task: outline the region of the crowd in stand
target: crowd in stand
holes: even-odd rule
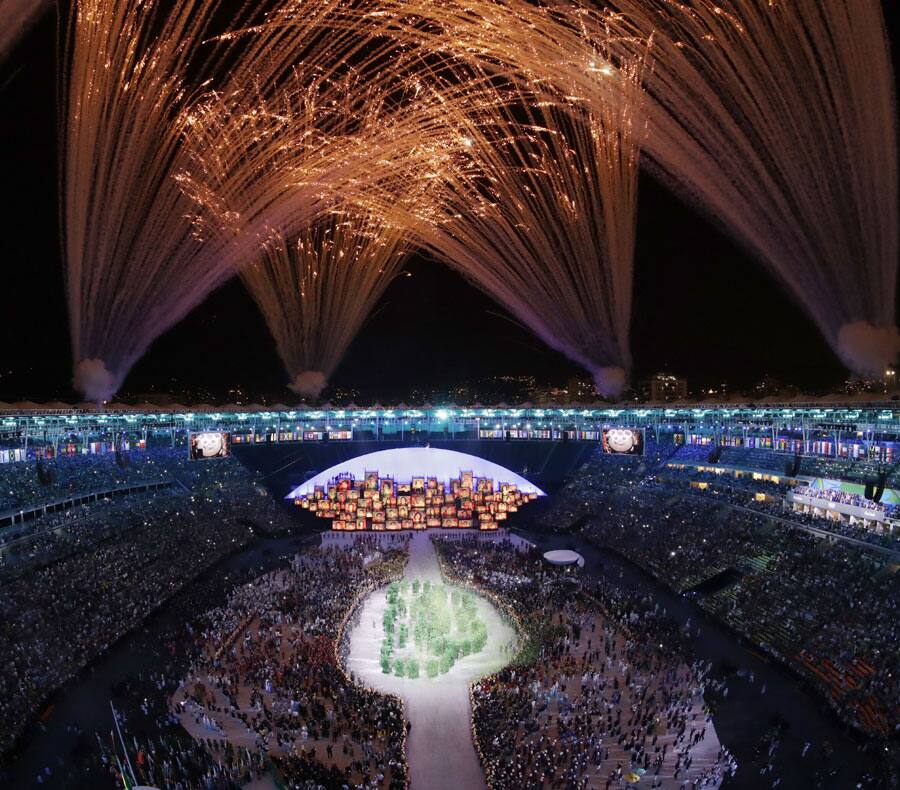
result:
[[[794,457],[790,454],[780,453],[764,449],[735,446],[721,447],[721,454],[718,463],[731,466],[755,469],[766,472],[773,472],[780,475],[784,474],[787,467],[793,464]],[[708,452],[713,448],[706,448]]]
[[[794,489],[794,493],[804,496],[822,500],[850,505],[858,508],[884,512],[885,506],[857,494],[836,489],[824,488],[809,486],[800,486]]]
[[[0,553],[0,654],[5,658],[0,670],[0,752],[6,751],[52,692],[209,566],[249,541],[255,530],[278,530],[291,528],[290,516],[269,495],[253,483],[245,469],[234,459],[188,465],[185,455],[166,453],[161,457],[151,455],[139,467],[179,474],[179,484],[110,501],[104,500],[27,522],[27,532]],[[97,481],[100,468],[93,461],[83,468],[88,480]],[[104,463],[117,470],[113,457],[107,456]]]
[[[0,578],[7,578],[27,571],[30,566],[49,562],[70,553],[79,551],[109,537],[117,531],[134,526],[129,514],[135,508],[139,509],[149,498],[140,494],[118,498],[100,498],[96,501],[55,512],[5,531],[0,537]],[[161,492],[151,498],[160,504],[165,497]]]
[[[679,482],[685,486],[690,486],[690,495],[714,499],[739,507],[753,510],[779,519],[783,521],[832,533],[836,536],[848,537],[859,541],[900,551],[900,531],[877,524],[872,526],[858,522],[851,523],[849,519],[829,518],[789,506],[784,498],[791,489],[784,484],[765,480],[757,480],[748,475],[734,476],[728,473],[701,471],[694,467],[669,465],[655,473],[655,479],[665,483]],[[823,489],[813,488],[816,493]],[[701,487],[693,484],[706,484]]]
[[[44,483],[37,472],[37,461],[0,464],[0,513],[40,506],[44,504],[96,492],[160,481],[170,480],[172,476],[186,467],[187,451],[185,447],[155,446],[151,449],[127,451],[122,465],[115,463],[115,453],[66,455],[53,459],[41,459],[39,463],[46,474]]]
[[[555,527],[577,523],[587,539],[625,555],[677,591],[697,591],[702,607],[819,686],[841,717],[878,737],[900,732],[899,575],[884,556],[843,543],[832,544],[791,528],[772,516],[897,548],[897,538],[783,509],[779,483],[665,467],[675,450],[650,442],[646,458],[597,455],[566,483],[544,520]],[[528,637],[518,662],[474,686],[475,738],[492,787],[617,787],[642,775],[641,784],[714,785],[734,766],[730,755],[713,743],[704,696],[719,691],[706,665],[681,658],[681,636],[651,601],[607,586],[575,585],[567,573],[543,567],[536,556],[466,538],[436,542],[447,574],[494,595],[524,628]],[[39,517],[0,537],[0,750],[7,750],[53,691],[210,565],[249,542],[254,532],[289,530],[290,518],[235,459],[190,463],[184,449],[166,449],[133,454],[124,470],[111,455],[58,459],[56,482],[41,484],[31,463],[0,466],[0,504],[17,507],[134,484],[167,482],[157,489],[91,502]],[[141,747],[140,778],[162,788],[230,788],[270,772],[290,788],[405,785],[403,713],[398,700],[355,685],[340,669],[342,623],[358,596],[400,574],[404,561],[402,536],[385,552],[373,536],[359,536],[351,547],[328,544],[236,589],[226,606],[207,612],[196,634],[194,662],[165,715],[170,724],[184,725],[195,738],[160,738]],[[704,594],[704,585],[730,572],[728,583]],[[102,752],[108,772],[119,772],[111,752]]]
[[[823,689],[828,700],[849,723],[880,737],[900,730],[900,627],[895,614],[900,603],[900,578],[890,557],[846,542],[822,540],[770,516],[805,522],[813,517],[784,510],[780,501],[758,502],[738,485],[698,491],[685,485],[685,476],[598,455],[570,481],[544,520],[580,524],[587,538],[624,555],[677,591],[699,589],[701,605]],[[702,593],[704,583],[720,578],[725,587],[709,594]],[[831,523],[816,518],[816,525],[831,529]]]
[[[188,507],[218,505],[223,497],[235,505],[234,516],[252,520],[254,527],[263,532],[279,532],[289,528],[290,524],[280,503],[253,481],[244,467],[233,459],[210,462],[190,462],[184,451],[154,450],[136,457],[134,469],[141,469],[144,481],[158,483],[158,487],[121,496],[99,496],[94,500],[44,514],[36,518],[0,530],[0,577],[19,572],[32,565],[44,563],[84,549],[112,535],[154,517],[155,512],[166,512],[167,506],[184,504]],[[122,471],[108,454],[103,467],[98,466],[93,456],[77,456],[60,462],[73,467],[66,473],[83,482],[107,483]],[[0,479],[9,470],[0,466]],[[83,496],[91,491],[83,487],[78,490]],[[83,475],[77,471],[84,462]],[[106,469],[107,477],[102,477],[101,469]]]
[[[813,477],[821,477],[846,480],[861,483],[878,478],[882,474],[886,474],[885,482],[888,487],[900,487],[900,466],[896,463],[886,464],[880,461],[872,459],[860,459],[838,458],[808,455],[803,455],[800,461],[800,474]]]
[[[818,478],[822,477],[859,482],[877,478],[880,474],[885,473],[888,487],[900,486],[900,465],[888,465],[876,460],[837,457],[811,454],[802,454],[799,459],[798,475]],[[787,468],[792,466],[796,456],[789,452],[780,452],[770,449],[741,446],[723,446],[716,465],[747,468],[784,475]],[[705,463],[716,448],[712,445],[694,445],[688,444],[681,447],[678,453],[679,458],[688,458]]]
[[[204,634],[229,592],[288,562],[298,541],[290,538],[273,551],[271,547],[256,547],[234,562],[203,575],[165,605],[165,614],[148,628],[137,631],[115,660],[125,660],[130,666],[118,682],[109,684],[109,697],[116,707],[116,719],[123,738],[116,735],[110,713],[99,716],[99,730],[86,730],[78,723],[66,723],[66,737],[72,748],[62,744],[62,753],[44,752],[35,785],[54,780],[57,786],[77,788],[121,787],[130,761],[138,784],[146,782],[157,787],[178,790],[236,790],[272,771],[272,763],[266,755],[235,747],[209,733],[193,739],[182,726],[181,717],[171,711],[170,699],[205,646]],[[15,775],[5,775],[0,763],[0,784],[17,781]],[[103,698],[101,711],[107,708]],[[245,564],[244,558],[256,560]]]
[[[821,541],[801,533],[779,534],[776,530],[773,549],[765,564],[754,567],[735,584],[706,598],[701,604],[765,649],[822,687],[837,711],[855,726],[877,736],[886,736],[892,731],[900,731],[900,692],[898,647],[900,635],[894,607],[900,600],[898,578],[876,557],[844,547],[823,545]]]
[[[809,527],[832,534],[836,537],[845,537],[875,546],[880,546],[900,553],[900,532],[895,528],[888,530],[870,527],[858,521],[854,523],[836,519],[826,519],[812,512],[805,512],[799,509],[786,509],[780,503],[750,502],[745,506],[795,525]]]
[[[708,677],[709,666],[700,662],[689,664],[679,655],[680,635],[653,603],[604,584],[590,585],[577,591],[567,573],[544,566],[539,554],[516,552],[510,543],[434,540],[446,575],[487,592],[515,617],[526,636],[524,650],[510,666],[474,684],[472,691],[474,733],[489,785],[495,788],[549,787],[570,788],[623,787],[644,777],[641,783],[653,787],[716,787],[736,766],[728,752],[718,744],[703,694],[718,684]]]

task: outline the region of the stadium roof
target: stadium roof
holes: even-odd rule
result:
[[[784,427],[900,434],[900,401],[814,402],[696,403],[606,405],[602,404],[529,407],[365,407],[361,408],[301,407],[286,409],[242,405],[185,407],[176,403],[170,406],[109,404],[101,409],[88,404],[63,408],[27,403],[0,406],[0,434],[59,435],[69,432],[125,431],[147,429],[201,430],[211,428],[236,432],[294,430],[367,430],[380,434],[416,431],[450,434],[483,429],[538,428],[593,430],[609,425],[656,428],[710,429]]]

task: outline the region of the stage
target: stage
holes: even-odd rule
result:
[[[488,637],[485,647],[479,653],[460,658],[447,673],[431,679],[423,673],[415,679],[383,674],[379,659],[384,634],[383,617],[387,604],[387,588],[381,588],[363,602],[358,622],[351,632],[347,668],[364,684],[400,696],[404,701],[407,715],[412,725],[407,746],[412,790],[454,790],[484,787],[484,776],[472,741],[469,684],[474,680],[500,669],[513,655],[517,641],[516,633],[497,609],[485,599],[477,597],[477,616],[486,623]],[[409,560],[405,574],[406,579],[430,580],[432,584],[440,584],[441,580],[436,554],[430,540],[435,531],[412,534]]]

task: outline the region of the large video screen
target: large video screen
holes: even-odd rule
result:
[[[191,460],[204,460],[229,457],[230,453],[230,436],[228,432],[209,431],[189,434],[189,456]]]
[[[643,433],[640,429],[620,428],[608,428],[602,430],[602,448],[605,454],[644,455],[644,438]]]

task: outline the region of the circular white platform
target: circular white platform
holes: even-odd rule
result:
[[[543,556],[546,561],[553,565],[566,566],[576,565],[579,567],[583,567],[585,563],[583,556],[574,551],[568,550],[553,550],[545,553]]]

